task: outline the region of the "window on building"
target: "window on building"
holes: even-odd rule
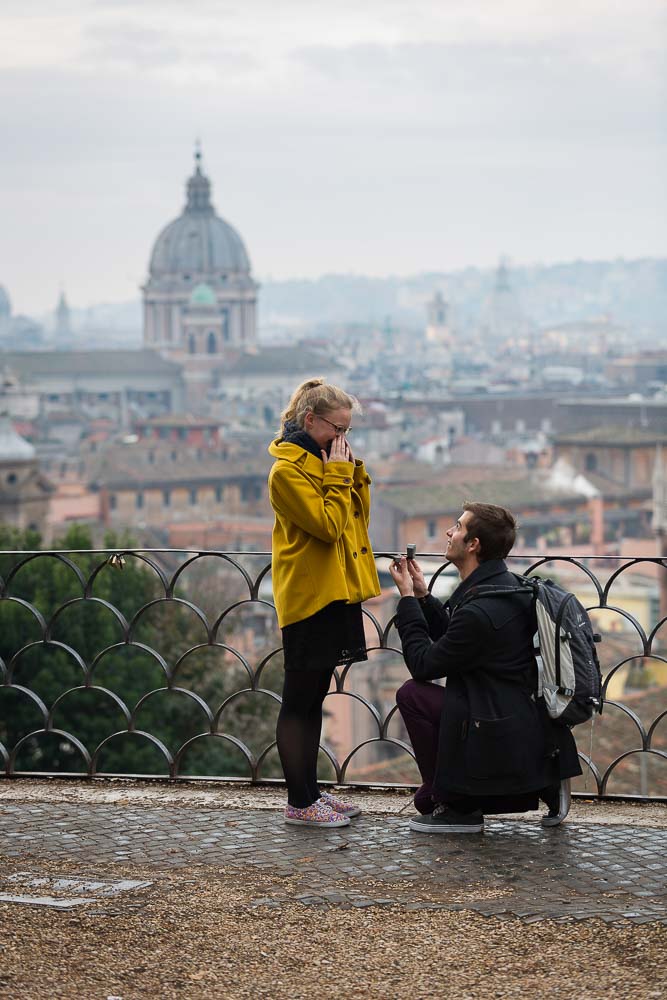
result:
[[[109,504],[110,510],[115,510],[117,506],[117,499],[116,495],[112,494],[110,494],[109,499]]]
[[[170,490],[163,490],[163,504],[166,508],[171,505],[171,494]]]
[[[597,455],[594,453],[587,453],[585,459],[585,467],[586,471],[593,472],[597,471]]]
[[[188,337],[188,350],[189,354],[196,354],[196,344],[194,335],[190,334]]]
[[[240,490],[241,501],[247,502],[254,498],[254,496],[252,484],[248,483],[242,483]]]
[[[197,490],[192,488],[189,492],[189,501],[191,505],[195,505],[197,502]]]
[[[430,542],[437,538],[437,521],[433,520],[429,520],[427,523],[427,538]]]
[[[12,484],[16,483],[17,479],[17,477],[15,473],[9,473],[7,476],[7,483]]]
[[[220,485],[215,488],[215,501],[218,503],[222,502],[223,498],[223,489]]]
[[[143,508],[144,504],[144,497],[143,493],[137,493],[135,497],[135,508],[139,509]]]
[[[217,339],[215,333],[211,331],[208,333],[207,342],[207,353],[212,354],[217,354]]]
[[[188,432],[187,428],[180,428],[179,431],[179,438],[182,440],[186,440]]]

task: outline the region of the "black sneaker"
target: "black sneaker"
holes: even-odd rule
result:
[[[561,824],[568,814],[571,803],[571,794],[570,779],[564,779],[560,783],[543,790],[540,794],[540,797],[547,805],[550,811],[541,818],[541,825],[545,827],[553,827]]]
[[[417,816],[411,819],[409,825],[410,829],[423,833],[441,834],[454,833],[476,833],[483,832],[484,826],[484,817],[480,810],[465,814],[458,813],[446,805],[437,804],[432,814]]]

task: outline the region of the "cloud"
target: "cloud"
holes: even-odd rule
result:
[[[474,136],[510,140],[529,140],[531,136],[556,141],[581,141],[586,134],[595,141],[619,141],[628,136],[652,135],[654,143],[665,130],[656,50],[646,53],[645,65],[654,60],[655,73],[625,75],[617,66],[563,42],[541,45],[442,44],[434,43],[386,47],[362,45],[340,49],[320,46],[297,50],[293,55],[312,79],[308,93],[322,101],[324,112],[349,106],[351,116],[368,115],[369,109],[396,132],[434,130],[453,136]]]
[[[132,72],[184,68],[191,74],[196,67],[216,70],[216,72],[234,75],[256,69],[257,61],[250,53],[242,50],[217,46],[211,43],[210,38],[190,37],[174,28],[155,29],[130,22],[121,22],[106,26],[95,24],[87,27],[83,33],[80,65],[83,70],[128,70]]]

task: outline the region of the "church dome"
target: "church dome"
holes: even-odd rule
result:
[[[198,151],[195,156],[196,165],[194,174],[187,181],[187,202],[182,214],[164,228],[157,238],[151,256],[149,269],[151,278],[176,275],[225,275],[231,272],[250,273],[250,263],[243,241],[234,228],[216,214],[210,198],[211,188],[210,182],[201,169],[201,155]]]
[[[16,432],[8,415],[3,412],[0,416],[0,462],[21,462],[32,461],[35,457],[35,448]]]

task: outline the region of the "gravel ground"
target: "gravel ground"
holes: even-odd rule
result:
[[[288,901],[300,893],[300,876],[199,864],[178,868],[94,862],[96,878],[147,880],[153,884],[69,910],[0,902],[0,999],[5,1000],[95,1000],[245,998],[308,1000],[324,995],[415,1000],[430,998],[617,998],[645,1000],[667,997],[667,927],[663,924],[606,924],[598,920],[530,922],[516,918],[487,918],[466,910],[412,910],[406,904],[385,907],[307,906]],[[192,783],[177,786],[121,780],[88,782],[58,780],[0,781],[0,802],[103,802],[166,805],[176,808],[278,809],[284,800],[283,789]],[[579,822],[667,827],[667,806],[578,802],[571,815]],[[4,855],[0,844],[0,867],[4,878],[26,870],[61,878],[91,875],[81,863]],[[355,793],[365,810],[381,815],[412,812],[409,793]],[[429,885],[414,885],[414,899],[427,897]]]
[[[123,865],[121,869],[95,867],[97,875],[152,880],[153,886],[68,912],[0,903],[2,926],[0,996],[14,1000],[141,998],[269,998],[297,1000],[338,993],[357,998],[479,998],[504,997],[597,998],[658,998],[666,996],[667,927],[656,924],[609,926],[593,919],[579,924],[490,919],[466,912],[410,911],[403,907],[357,909],[249,906],[251,899],[298,890],[298,880],[250,874],[242,883],[237,871],[196,867],[169,873]],[[61,876],[82,874],[76,867],[60,864],[52,872]]]

